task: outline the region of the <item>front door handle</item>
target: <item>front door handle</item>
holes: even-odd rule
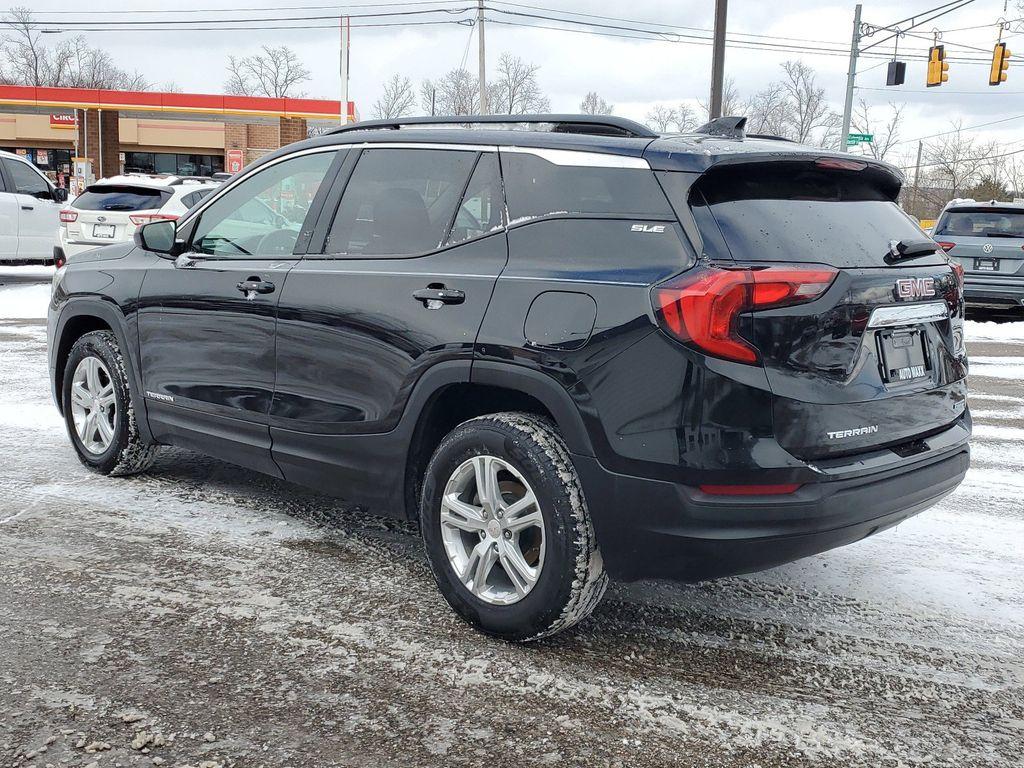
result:
[[[276,286],[271,282],[265,281],[258,277],[253,276],[237,284],[237,289],[241,292],[248,295],[253,294],[268,294],[274,292]]]
[[[21,205],[21,209],[24,210],[29,211],[34,210],[34,206],[28,205]]]
[[[442,286],[440,287],[430,287],[417,290],[413,292],[413,298],[424,303],[424,306],[430,309],[435,309],[439,308],[443,305],[453,305],[462,304],[465,300],[465,292],[455,289],[449,289]]]

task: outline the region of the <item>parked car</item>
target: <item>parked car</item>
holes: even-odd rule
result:
[[[968,306],[986,310],[1017,311],[1024,309],[1024,203],[999,202],[995,201],[983,202],[967,199],[950,201],[941,213],[935,226],[933,237],[955,262],[963,268],[965,275],[964,293]]]
[[[175,220],[220,186],[219,182],[199,177],[184,177],[133,173],[100,180],[89,186],[64,209],[60,211],[60,227],[54,257],[60,262],[74,257],[84,251],[115,242],[130,241],[137,228],[152,221],[164,219]]]
[[[904,177],[891,165],[778,140],[744,136],[743,120],[721,118],[689,136],[661,136],[621,117],[549,116],[473,117],[464,128],[428,118],[363,123],[280,149],[244,170],[179,220],[147,223],[131,242],[84,253],[56,276],[48,326],[50,370],[56,399],[79,459],[97,472],[121,475],[146,470],[158,445],[173,444],[341,496],[374,513],[418,520],[436,584],[459,616],[488,633],[519,642],[569,628],[593,611],[610,577],[698,580],[765,568],[870,536],[927,508],[959,485],[970,462],[962,286],[947,257],[895,203]],[[272,228],[247,225],[254,200],[280,217]],[[502,130],[509,123],[532,124],[535,130]]]
[[[29,162],[16,154],[0,150],[0,263],[49,263],[53,258],[53,240],[58,227],[58,214],[67,197],[67,191],[55,186]]]

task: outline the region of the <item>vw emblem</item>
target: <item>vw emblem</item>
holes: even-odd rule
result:
[[[991,243],[987,243],[982,246],[982,251],[987,254],[988,253],[992,253],[992,252],[994,248],[992,244]]]
[[[97,219],[98,222],[105,222],[106,220],[107,219],[103,216],[98,216]],[[989,249],[991,249],[990,245],[989,247],[988,245]]]

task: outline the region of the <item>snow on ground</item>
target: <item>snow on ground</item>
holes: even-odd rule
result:
[[[1024,357],[1019,344],[986,342],[971,375],[977,428],[971,469],[962,487],[927,512],[865,541],[767,572],[695,585],[652,583],[613,586],[595,614],[576,631],[528,648],[515,647],[480,636],[455,619],[437,593],[413,527],[360,516],[342,502],[184,451],[164,450],[150,474],[110,479],[86,472],[75,459],[46,385],[45,337],[38,322],[3,320],[0,332],[0,571],[0,765],[149,765],[157,757],[168,765],[435,766],[519,765],[751,767],[922,766],[1008,768],[1019,766],[1024,733],[1024,413],[1024,389],[1008,377],[988,377],[977,370],[1018,370]],[[147,757],[130,746],[143,730],[151,738]],[[19,286],[0,287],[0,308]],[[95,742],[110,746],[88,755],[82,747]],[[47,754],[23,758],[46,745]]]
[[[1,294],[4,300],[0,304],[0,319],[45,319],[51,292],[51,286],[47,284],[33,284],[17,285],[4,287]]]
[[[968,320],[965,324],[965,337],[968,342],[975,341],[996,341],[1024,343],[1024,319],[1018,321],[997,323],[998,322]]]

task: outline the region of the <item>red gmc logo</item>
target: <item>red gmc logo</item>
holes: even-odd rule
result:
[[[936,295],[936,290],[934,278],[929,277],[927,278],[908,278],[898,279],[895,284],[897,297],[902,300],[909,300],[933,297]]]

